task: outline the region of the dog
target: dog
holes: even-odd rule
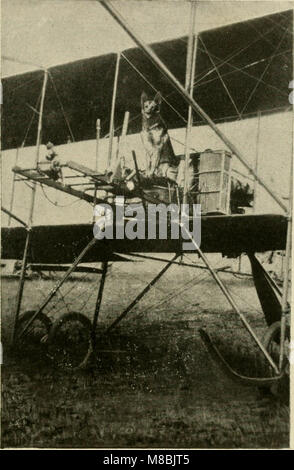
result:
[[[168,132],[167,126],[162,118],[160,113],[162,100],[159,91],[151,100],[143,90],[141,97],[142,127],[141,135],[146,154],[146,176],[151,177],[155,174],[159,176],[167,177],[174,180],[176,179],[176,168],[177,162]]]

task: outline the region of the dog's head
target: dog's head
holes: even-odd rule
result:
[[[158,91],[152,100],[145,92],[142,92],[141,99],[141,106],[142,114],[148,118],[160,113],[161,101],[161,96],[159,92]]]

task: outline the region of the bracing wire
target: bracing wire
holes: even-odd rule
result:
[[[29,84],[33,82],[41,80],[40,79],[40,77],[36,77],[34,78],[33,78],[24,83],[21,84],[17,86],[11,90],[9,90],[9,94],[10,92],[11,94]]]
[[[251,78],[258,80],[258,77],[255,76],[244,72],[244,70],[257,65],[261,63],[284,54],[291,51],[292,50],[288,49],[277,54],[262,58],[249,64],[247,64],[242,67],[236,67],[232,64],[228,64],[228,65],[235,70],[230,71],[223,74],[222,76],[223,78],[236,73],[239,72],[249,76]],[[201,87],[214,81],[219,80],[217,79],[219,78],[215,77],[210,79],[203,82],[200,79],[197,83],[197,81],[194,83],[194,87]],[[287,96],[287,93],[286,93],[275,86],[270,84],[263,81],[262,81],[266,86],[273,89],[278,92],[283,96]],[[213,55],[215,58],[217,57]]]
[[[21,147],[24,147],[25,145],[26,140],[32,124],[35,116],[35,112],[33,112],[32,115],[31,119],[29,123],[28,127],[23,140]],[[41,91],[37,100],[36,105],[35,107],[37,108],[41,98]]]
[[[155,92],[159,92],[138,68],[122,53],[122,56],[129,64],[144,80]],[[187,120],[170,104],[165,97],[162,96],[162,98],[167,104],[183,121],[183,122],[187,123]]]
[[[265,68],[261,75],[250,94],[249,98],[248,99],[243,107],[241,111],[241,116],[248,105],[252,98],[257,88],[261,82],[265,74],[272,63],[273,57],[268,63]],[[275,52],[277,52],[281,45],[285,37],[287,30],[285,30],[275,50]]]
[[[220,73],[218,68],[212,58],[201,36],[199,38],[210,60],[221,82],[233,105],[233,106],[235,109],[240,118],[241,118],[241,115],[233,98],[226,84],[223,79],[222,75]]]
[[[240,72],[245,75],[253,79],[258,82],[262,83],[268,87],[273,89],[277,91],[282,95],[284,96],[288,95],[286,93],[275,86],[270,84],[256,76],[249,73],[244,70],[250,66],[251,65],[252,66],[262,62],[266,60],[268,60],[272,61],[277,56],[285,54],[286,51],[282,51],[282,52],[278,54],[274,54],[266,58],[260,59],[260,61],[254,62],[253,63],[248,65],[248,64],[241,68],[234,65],[228,62],[227,63],[228,66],[232,68],[237,72]],[[218,57],[211,53],[211,56],[218,60],[220,60]],[[223,75],[223,77],[234,72],[233,71],[231,72],[227,72],[229,73]],[[196,85],[197,86],[200,81],[200,80],[194,84]],[[201,49],[204,53],[205,52],[207,51],[203,50],[200,46],[200,51]],[[216,66],[218,67],[219,68],[223,65],[221,64]],[[212,81],[214,80],[209,80]]]
[[[60,107],[62,111],[63,116],[67,125],[69,132],[74,143],[75,139],[70,125],[69,120],[66,115],[63,105],[58,93],[53,77],[50,71],[48,71],[49,75],[51,81],[59,103]]]
[[[181,294],[189,289],[193,286],[194,287],[206,279],[210,274],[209,272],[204,273],[204,275],[202,271],[201,273],[195,276],[189,281],[184,283],[179,287],[175,293],[170,293],[165,297],[158,302],[149,306],[143,310],[139,312],[136,316],[137,319],[152,309],[158,308],[159,307],[163,305],[177,297]]]
[[[41,188],[44,196],[47,201],[53,205],[57,207],[62,207],[60,208],[68,207],[74,205],[74,204],[83,201],[80,199],[76,199],[67,204],[65,204],[63,205],[53,201],[49,198],[45,191],[42,183],[40,183]]]
[[[276,25],[263,34],[261,33],[258,35],[261,37],[255,39],[244,47],[237,50],[223,60],[219,59],[218,57],[213,54],[211,54],[214,58],[220,61],[220,63],[216,65],[219,67],[219,68],[226,64],[230,65],[229,66],[234,68],[239,71],[243,71],[230,63],[231,60],[239,55],[261,39],[266,37],[267,35],[268,34],[278,27],[280,25]],[[205,74],[196,80],[195,85],[196,85],[201,81],[208,75],[212,73],[213,73],[214,69],[208,69]],[[257,80],[258,78],[253,75],[247,73],[245,74]],[[278,91],[283,92],[281,90],[277,89]]]

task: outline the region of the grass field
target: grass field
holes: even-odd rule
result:
[[[88,370],[70,373],[58,370],[45,358],[20,354],[16,357],[9,353],[7,346],[11,332],[17,282],[9,279],[2,281],[2,339],[4,346],[4,364],[2,368],[2,447],[56,447],[203,448],[287,448],[289,444],[289,409],[283,402],[252,387],[244,387],[233,382],[220,371],[209,355],[199,336],[198,327],[206,327],[231,365],[244,374],[258,376],[265,370],[262,357],[212,280],[208,278],[206,271],[174,266],[165,275],[111,335],[107,342],[99,344],[99,334],[122,310],[161,268],[161,263],[118,263],[111,268],[106,284],[98,330],[98,349],[102,350],[93,360]],[[89,274],[86,279],[77,275],[62,288],[63,298],[59,296],[47,308],[47,313],[54,320],[67,311],[81,311],[91,319],[94,309],[96,292],[99,279]],[[222,278],[227,284],[242,310],[260,336],[266,328],[252,281],[222,274]],[[24,294],[23,311],[36,308],[57,279],[26,281]]]

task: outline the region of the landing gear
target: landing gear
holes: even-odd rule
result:
[[[283,352],[283,360],[282,369],[284,372],[282,379],[278,382],[270,386],[269,390],[271,394],[280,398],[284,403],[289,404],[290,376],[289,357],[290,347],[290,325],[287,323],[285,331],[285,336]],[[266,349],[277,365],[279,363],[280,351],[281,323],[282,322],[277,321],[272,324],[267,330],[264,336],[263,342]],[[273,370],[269,367],[268,374],[273,374]],[[263,387],[260,392],[264,392]]]
[[[92,325],[89,319],[83,314],[76,312],[72,312],[62,316],[61,318],[56,321],[50,331],[48,341],[48,354],[55,365],[63,369],[74,370],[85,367],[89,360],[93,351],[91,334],[92,330]]]
[[[100,349],[96,347],[96,327],[98,321],[108,266],[108,262],[104,260],[99,282],[96,305],[92,322],[80,312],[71,312],[61,317],[52,327],[43,311],[78,264],[82,259],[84,254],[96,243],[91,240],[54,288],[49,293],[38,310],[27,312],[25,317],[27,321],[16,337],[21,340],[25,340],[31,331],[35,331],[35,335],[41,343],[48,343],[48,354],[55,365],[63,369],[74,370],[86,367],[93,352],[110,352],[108,347],[104,350],[102,344],[108,341],[107,337],[118,324],[124,319],[143,297],[177,259],[179,253],[175,254],[156,275],[124,310],[102,333],[103,337],[99,343]],[[266,369],[263,377],[250,377],[244,376],[233,370],[213,344],[209,336],[204,330],[200,330],[201,336],[212,355],[227,374],[234,380],[245,385],[260,387],[279,390],[282,385],[288,381],[287,374],[287,357],[284,364],[283,357],[284,345],[282,349],[280,343],[285,345],[286,350],[289,345],[290,330],[286,323],[285,329],[286,308],[282,308],[279,298],[280,294],[279,288],[275,286],[254,255],[250,253],[249,258],[253,267],[253,278],[255,282],[256,288],[269,328],[263,342],[260,340],[237,305],[231,294],[217,273],[192,237],[190,238],[206,267],[253,339],[267,362]],[[37,334],[37,322],[41,323],[43,331]],[[273,317],[279,317],[281,321],[273,321]],[[23,322],[23,316],[19,322]],[[119,354],[124,353],[120,349]]]
[[[264,336],[263,341],[265,347],[270,354],[277,364],[279,360],[280,346],[281,326],[281,322],[277,321],[272,324],[267,330]],[[290,325],[287,323],[285,332],[284,351],[284,359],[283,368],[285,367],[289,368],[289,353],[290,331]]]
[[[40,348],[42,353],[45,353],[46,348],[46,344],[51,327],[52,323],[48,316],[41,312],[35,318],[33,322],[29,327],[26,332],[23,336],[19,337],[18,334],[22,332],[30,320],[35,316],[36,312],[35,310],[27,311],[19,317],[17,327],[17,332],[15,342],[15,349],[18,354],[27,355],[36,355],[40,356]]]

